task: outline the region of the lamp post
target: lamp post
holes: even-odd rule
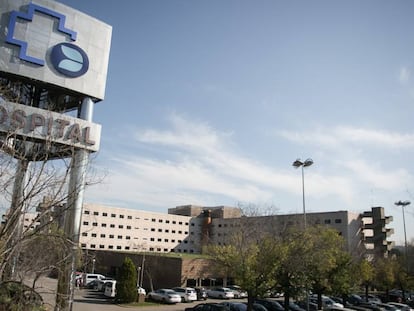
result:
[[[409,269],[408,260],[408,251],[407,238],[406,231],[405,216],[404,207],[411,204],[411,202],[409,201],[399,201],[394,203],[397,206],[401,206],[402,210],[403,220],[404,236],[405,242],[405,259],[407,267],[407,274],[408,272],[408,267]]]
[[[92,273],[95,273],[95,264],[96,260],[94,257],[92,260]]]
[[[141,268],[139,265],[137,268],[137,289],[140,288],[140,274]]]
[[[312,159],[309,158],[303,162],[299,159],[296,159],[293,163],[292,165],[296,168],[297,168],[301,167],[302,175],[302,190],[303,208],[304,228],[306,229],[307,224],[306,217],[305,198],[305,193],[304,174],[304,167],[306,167],[310,166],[314,163]]]

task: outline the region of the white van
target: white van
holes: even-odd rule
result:
[[[105,283],[104,292],[104,296],[108,297],[113,298],[116,296],[116,280],[109,280]]]
[[[84,275],[84,283],[83,281],[84,286],[89,286],[92,284],[90,283],[95,281],[97,287],[97,281],[100,280],[104,279],[105,277],[104,275],[98,274],[87,273],[85,274]]]

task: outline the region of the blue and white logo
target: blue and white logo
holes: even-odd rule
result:
[[[77,33],[74,31],[65,27],[66,16],[50,9],[31,3],[30,2],[27,13],[18,11],[12,11],[10,14],[10,19],[8,27],[8,32],[6,38],[6,42],[20,47],[19,54],[19,59],[41,66],[45,66],[45,60],[28,55],[27,52],[28,42],[20,40],[14,37],[16,23],[18,18],[32,22],[35,12],[39,12],[57,19],[58,21],[58,25],[57,30],[70,38],[71,41],[76,41]],[[79,47],[70,43],[60,43],[52,48],[51,57],[51,62],[54,68],[60,73],[68,77],[75,78],[85,74],[89,68],[89,61],[85,52]]]
[[[85,52],[77,46],[73,44],[67,43],[61,43],[54,46],[51,53],[51,60],[52,64],[57,71],[64,75],[75,78],[80,76],[87,72],[89,67],[89,61],[87,56]]]

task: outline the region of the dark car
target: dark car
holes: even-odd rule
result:
[[[247,309],[247,303],[237,302],[224,302],[220,303],[228,307],[230,311],[246,311]],[[258,303],[253,303],[252,308],[253,311],[269,311],[264,306]]]
[[[185,311],[230,311],[228,307],[218,303],[201,303],[203,304],[199,304],[193,307],[185,308]]]
[[[203,287],[196,287],[195,289],[197,296],[197,300],[206,300],[208,296],[207,293],[206,289]]]
[[[278,302],[274,300],[268,299],[264,298],[266,299],[256,299],[254,302],[259,304],[263,306],[269,311],[284,311],[284,307]]]

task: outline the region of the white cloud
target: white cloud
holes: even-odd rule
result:
[[[283,202],[289,204],[284,197],[298,198],[301,194],[301,174],[294,174],[289,167],[266,166],[259,160],[254,160],[237,151],[231,132],[220,132],[207,123],[189,119],[176,115],[169,117],[169,127],[163,130],[151,129],[137,129],[134,136],[136,141],[131,142],[132,149],[127,153],[117,154],[111,162],[110,175],[106,182],[111,185],[106,190],[88,190],[89,194],[97,197],[102,202],[110,202],[112,196],[132,207],[128,202],[140,202],[141,206],[135,208],[145,209],[152,206],[168,208],[184,204],[220,205],[241,202],[272,202],[279,206]],[[391,191],[413,181],[412,176],[403,169],[385,171],[380,161],[373,163],[361,149],[366,149],[371,146],[389,152],[390,148],[413,147],[413,135],[342,126],[331,129],[320,128],[315,131],[298,132],[278,131],[278,137],[284,138],[276,143],[281,146],[285,143],[283,139],[307,149],[312,156],[318,154],[315,167],[306,171],[306,196],[320,202],[324,200],[341,202],[346,206],[354,206],[362,192],[366,189],[373,188]],[[135,154],[134,146],[140,149]]]
[[[295,143],[304,144],[316,144],[328,148],[337,148],[346,144],[356,144],[362,147],[369,145],[372,146],[378,146],[382,148],[410,148],[414,147],[414,134],[404,134],[381,130],[376,130],[343,126],[338,126],[332,129],[328,128],[322,128],[315,131],[297,132],[290,132],[285,130],[277,131],[277,135]]]
[[[401,67],[399,73],[399,81],[403,84],[407,84],[409,81],[411,77],[411,70],[409,68],[405,67]]]

